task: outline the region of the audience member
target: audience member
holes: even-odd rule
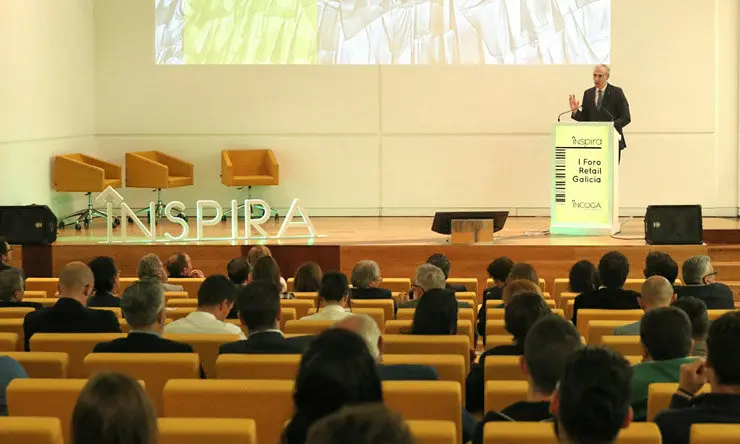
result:
[[[485,328],[487,316],[487,302],[490,300],[503,300],[503,289],[506,283],[506,280],[514,264],[512,260],[508,257],[499,257],[490,263],[487,268],[487,273],[493,281],[493,285],[483,291],[482,303],[479,310],[478,315],[477,332],[479,336],[483,338],[484,344],[486,335]]]
[[[137,268],[137,277],[141,280],[157,280],[161,282],[165,292],[183,292],[184,290],[183,286],[167,283],[168,277],[165,269],[160,258],[155,254],[147,254],[140,259]]]
[[[657,251],[652,251],[647,254],[645,261],[644,277],[648,278],[652,276],[663,276],[672,286],[678,278],[678,266],[671,256],[666,253]]]
[[[250,272],[250,267],[245,258],[238,257],[231,260],[227,265],[227,274],[232,284],[237,285],[243,285],[247,282]]]
[[[135,282],[126,288],[121,297],[121,311],[129,326],[129,332],[127,337],[99,343],[94,347],[93,352],[100,353],[194,353],[191,345],[165,339],[161,337],[166,318],[166,313],[163,287],[160,282],[152,280]]]
[[[120,298],[115,295],[119,290],[119,281],[120,273],[112,257],[100,256],[91,260],[88,265],[92,272],[94,277],[94,293],[87,301],[87,307],[120,307]]]
[[[8,385],[15,379],[22,379],[28,377],[23,367],[14,359],[8,356],[0,356],[0,416],[8,416],[6,390]]]
[[[111,311],[89,309],[84,306],[94,289],[94,278],[92,272],[88,266],[80,262],[71,262],[62,269],[59,276],[59,299],[52,307],[39,309],[26,315],[23,325],[25,350],[30,351],[30,339],[36,333],[121,333],[120,326],[115,315]]]
[[[572,322],[577,325],[577,311],[582,308],[605,309],[640,309],[638,301],[639,293],[622,288],[629,273],[629,262],[624,255],[615,251],[604,254],[599,263],[598,268],[602,287],[597,290],[581,294],[575,298]]]
[[[261,258],[267,256],[272,257],[271,250],[267,246],[263,245],[256,245],[251,247],[247,254],[247,262],[251,270],[255,266],[256,262]],[[278,287],[282,294],[287,292],[287,283],[281,275],[280,280],[280,284]]]
[[[311,336],[301,336],[286,339],[279,328],[279,322],[281,309],[279,289],[271,282],[256,281],[238,289],[237,296],[237,305],[241,322],[248,332],[247,339],[224,344],[219,349],[219,354],[301,354],[310,340]]]
[[[72,444],[155,444],[159,441],[157,421],[152,404],[139,382],[127,375],[116,373],[101,373],[92,377],[81,391],[73,411],[71,425]]]
[[[13,249],[8,242],[4,238],[0,237],[0,272],[9,269],[14,268],[9,264],[12,259],[12,255]]]
[[[715,281],[717,274],[712,265],[708,256],[694,256],[687,259],[682,266],[683,286],[676,287],[676,291],[678,299],[688,296],[692,296],[702,300],[708,309],[734,309],[734,295],[731,288],[726,285]]]
[[[346,407],[317,421],[309,430],[306,444],[416,444],[416,440],[401,415],[391,410],[381,403],[363,404]]]
[[[346,275],[340,272],[332,271],[325,274],[321,280],[320,287],[318,295],[320,304],[323,304],[323,308],[317,313],[312,315],[304,316],[301,320],[313,320],[336,321],[343,319],[351,314],[346,308],[349,291],[348,281]]]
[[[638,300],[641,307],[646,313],[657,308],[668,307],[675,300],[675,296],[673,286],[665,277],[658,275],[653,275],[645,280],[641,287],[641,292]],[[632,323],[617,327],[613,331],[613,335],[639,335],[640,329],[641,321],[637,321]]]
[[[737,350],[740,339],[740,312],[735,311],[724,314],[710,325],[707,340],[707,359],[698,359],[694,362],[682,365],[680,373],[679,390],[673,395],[669,409],[659,413],[655,420],[661,432],[664,443],[677,444],[690,444],[690,426],[699,423],[740,423],[740,355]],[[711,386],[711,393],[699,394],[699,390],[707,383]]]
[[[528,280],[536,285],[539,285],[539,278],[537,273],[535,269],[531,264],[525,263],[515,263],[512,267],[510,272],[506,280],[507,283],[516,280]]]
[[[587,260],[581,260],[572,266],[569,272],[569,280],[568,291],[580,294],[594,291],[598,289],[599,285],[599,279],[598,272],[594,264]]]
[[[301,265],[296,272],[294,277],[293,292],[318,292],[321,286],[323,273],[321,267],[316,262],[309,262]]]
[[[436,253],[429,257],[426,263],[433,265],[437,267],[443,272],[445,280],[445,288],[454,292],[464,292],[468,291],[465,285],[459,284],[449,284],[446,282],[449,277],[450,272],[451,268],[451,262],[444,254]]]
[[[483,431],[485,423],[497,421],[542,421],[551,419],[550,406],[550,398],[562,376],[567,361],[572,353],[581,348],[581,338],[574,326],[568,321],[557,315],[547,315],[533,325],[525,341],[524,354],[520,360],[520,365],[529,382],[529,389],[527,400],[514,403],[501,411],[489,411],[478,425],[473,440],[473,444],[483,444]]]
[[[379,266],[375,261],[367,260],[361,260],[353,267],[350,278],[353,287],[350,292],[350,299],[392,299],[392,295],[390,290],[381,287],[382,283],[382,279]]]
[[[456,298],[451,292],[444,289],[434,289],[425,293],[419,302],[415,310],[410,332],[413,335],[453,335],[457,334],[457,329],[458,307]]]
[[[678,383],[681,365],[696,360],[688,357],[692,344],[690,319],[682,310],[674,307],[664,307],[651,310],[645,314],[640,325],[640,339],[643,350],[643,362],[633,366],[631,401],[635,421],[645,421],[647,414],[648,386],[652,383]]]
[[[203,272],[197,269],[193,269],[191,259],[189,255],[182,252],[173,253],[168,259],[167,264],[167,272],[169,277],[174,278],[203,278],[204,276]]]
[[[425,263],[417,267],[412,282],[412,292],[414,296],[414,300],[409,301],[399,304],[399,308],[416,308],[421,297],[427,292],[433,290],[445,290],[446,281],[443,272],[436,266],[429,263]],[[466,302],[457,302],[459,308],[469,308],[469,304]],[[454,291],[447,289],[448,292],[454,297]]]
[[[706,306],[702,300],[690,296],[686,296],[674,302],[674,306],[684,311],[688,316],[691,321],[693,345],[691,355],[703,357],[706,356],[706,340],[710,323]]]
[[[513,280],[508,280],[506,285],[503,289],[502,294],[502,304],[496,307],[499,308],[504,308],[515,295],[527,292],[532,293],[536,293],[543,297],[542,289],[535,283],[526,279],[515,279]]]
[[[302,356],[295,383],[294,402],[294,415],[283,432],[282,444],[302,444],[306,441],[308,430],[314,423],[347,405],[383,402],[382,387],[375,363],[363,339],[355,333],[341,329],[329,329],[317,336]]]
[[[23,302],[25,286],[23,273],[19,269],[10,268],[0,272],[0,308],[30,308],[39,309],[43,307],[43,304],[32,302]]]
[[[243,339],[247,338],[239,326],[225,322],[224,321],[234,305],[236,292],[236,288],[225,275],[212,275],[205,279],[198,289],[198,309],[182,318],[168,324],[164,328],[164,332],[168,334],[229,334],[236,335]]]
[[[291,293],[287,293],[287,284],[283,285],[283,281],[281,277],[281,273],[278,264],[272,256],[264,256],[259,258],[251,268],[251,273],[250,282],[260,281],[270,283],[274,285],[279,289],[281,299],[295,299],[295,296]]]
[[[628,427],[632,421],[632,411],[629,404],[632,374],[629,362],[622,356],[609,349],[597,347],[586,347],[570,356],[563,372],[563,376],[553,394],[551,402],[551,412],[555,418],[554,429],[559,442],[565,444],[614,444],[621,429]]]

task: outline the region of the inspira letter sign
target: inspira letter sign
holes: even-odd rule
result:
[[[236,200],[231,200],[231,230],[230,237],[205,237],[203,227],[220,224],[224,213],[222,206],[214,200],[197,200],[196,211],[195,237],[190,237],[190,227],[188,222],[173,214],[173,210],[184,211],[186,206],[180,201],[169,202],[165,207],[164,212],[166,219],[172,223],[180,226],[180,233],[165,232],[163,238],[158,238],[156,230],[156,217],[150,217],[148,228],[125,202],[123,197],[113,188],[109,187],[96,198],[105,202],[106,206],[107,222],[106,243],[116,242],[127,243],[156,242],[216,241],[231,240],[252,240],[292,238],[313,238],[319,236],[309,217],[299,203],[299,199],[294,199],[277,234],[272,236],[265,231],[262,225],[269,220],[271,208],[263,199],[250,199],[244,201],[244,234],[239,231],[238,204]],[[121,230],[119,239],[115,239],[113,235],[114,205],[120,205]],[[144,236],[144,239],[129,239],[126,219],[129,218]],[[251,212],[252,205],[265,208],[262,217],[253,220]],[[301,228],[307,230],[307,233],[287,236],[286,233],[289,228]],[[215,217],[205,218],[203,212],[207,209],[215,209]],[[155,214],[155,202],[149,202],[149,214]],[[294,221],[295,217],[301,220]]]

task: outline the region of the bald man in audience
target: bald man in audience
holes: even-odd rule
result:
[[[668,307],[675,301],[676,297],[673,286],[666,278],[658,275],[654,275],[646,279],[641,287],[641,292],[638,301],[642,309],[646,312],[663,307]],[[621,326],[614,329],[614,335],[620,335],[635,336],[640,334],[640,328],[641,320],[636,322]]]
[[[51,307],[38,310],[27,314],[24,321],[24,334],[25,350],[30,351],[30,339],[36,333],[121,333],[119,322],[116,317],[111,311],[88,309],[85,305],[94,288],[94,275],[88,266],[81,262],[71,262],[62,269],[59,278],[59,300]]]

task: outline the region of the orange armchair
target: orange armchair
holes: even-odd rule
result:
[[[221,180],[224,185],[241,189],[247,186],[248,190],[248,194],[247,199],[251,198],[251,190],[253,186],[272,186],[279,185],[279,166],[271,149],[256,149],[254,150],[222,150],[221,155]],[[276,217],[278,212],[272,210]],[[243,204],[238,207],[243,209]],[[230,210],[225,213],[230,213]]]
[[[108,187],[121,188],[122,182],[121,167],[80,153],[55,156],[52,171],[52,180],[54,189],[59,192],[84,192],[88,198],[88,206],[84,209],[63,217],[58,224],[60,228],[65,228],[65,220],[76,217],[75,228],[80,231],[83,223],[86,229],[92,220],[99,217],[106,217],[105,213],[93,207],[93,192],[101,192]]]
[[[156,218],[164,217],[164,205],[161,198],[161,189],[194,185],[194,165],[159,151],[144,151],[142,152],[126,152],[126,186],[134,188],[150,188],[157,191],[157,203],[155,208]],[[139,213],[148,213],[148,209],[144,209]]]

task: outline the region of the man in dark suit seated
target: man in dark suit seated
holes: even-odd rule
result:
[[[392,294],[390,290],[381,287],[382,283],[382,279],[379,266],[375,261],[369,260],[361,260],[353,268],[351,274],[351,280],[353,288],[351,290],[351,299],[392,299]]]
[[[691,425],[702,423],[740,423],[740,363],[737,346],[740,341],[740,312],[729,312],[711,323],[707,340],[707,359],[698,359],[693,363],[681,365],[678,391],[673,395],[669,409],[659,413],[654,420],[661,432],[663,442],[674,444],[689,444]],[[698,394],[699,390],[707,383],[711,386],[711,393]]]
[[[694,256],[687,259],[682,266],[683,286],[676,286],[677,299],[689,296],[692,296],[703,301],[706,305],[708,309],[734,309],[734,295],[730,287],[722,283],[716,282],[716,272],[712,267],[709,256]]]
[[[88,264],[93,273],[94,279],[94,294],[87,300],[87,307],[120,307],[120,298],[113,293],[118,291],[120,273],[112,257],[101,256],[93,259]]]
[[[477,327],[478,335],[484,338],[484,346],[486,333],[485,329],[487,313],[487,309],[486,304],[488,300],[503,300],[503,288],[514,264],[514,262],[508,257],[499,257],[489,264],[487,268],[487,273],[493,280],[494,285],[488,288],[483,291],[483,298],[481,307],[478,313],[478,322]]]
[[[439,268],[444,274],[445,282],[449,277],[451,269],[451,262],[446,256],[442,254],[436,253],[429,257],[426,263],[433,265]],[[445,283],[445,288],[450,290],[454,292],[466,292],[468,291],[465,285],[459,284],[449,284]]]
[[[285,338],[279,327],[281,309],[280,302],[280,290],[272,283],[260,281],[254,281],[239,289],[237,295],[237,305],[239,312],[239,319],[248,331],[247,339],[224,344],[219,348],[219,354],[302,354],[313,336],[302,336],[290,338]]]
[[[433,291],[442,291],[450,293],[454,298],[454,293],[450,290],[445,288],[445,278],[441,269],[429,263],[425,263],[416,268],[414,277],[412,281],[412,291],[414,296],[413,300],[399,304],[399,308],[416,308],[422,296],[428,292]],[[467,302],[458,301],[458,308],[470,308]]]
[[[172,278],[201,278],[205,277],[204,273],[201,270],[193,268],[190,256],[186,253],[178,252],[171,255],[168,259],[166,267],[168,276]]]
[[[43,307],[42,304],[33,302],[23,302],[24,290],[24,280],[23,273],[19,270],[11,268],[0,272],[0,308],[30,308],[39,309]]]
[[[602,287],[594,291],[581,294],[575,298],[574,311],[572,322],[577,325],[577,313],[580,308],[603,309],[641,309],[638,300],[640,294],[631,290],[622,289],[629,273],[629,262],[624,255],[615,251],[606,253],[601,259],[598,266],[599,274],[602,283]]]
[[[23,326],[25,348],[28,352],[31,337],[36,333],[121,333],[120,326],[115,315],[111,311],[89,309],[84,306],[93,291],[94,279],[92,272],[86,264],[79,262],[71,262],[62,269],[59,278],[59,284],[60,298],[52,307],[40,309],[26,315]]]
[[[250,267],[246,259],[238,257],[229,261],[227,265],[227,274],[231,283],[235,285],[237,289],[245,285],[248,279],[250,271]],[[238,319],[238,305],[235,303],[228,315],[226,319]]]

